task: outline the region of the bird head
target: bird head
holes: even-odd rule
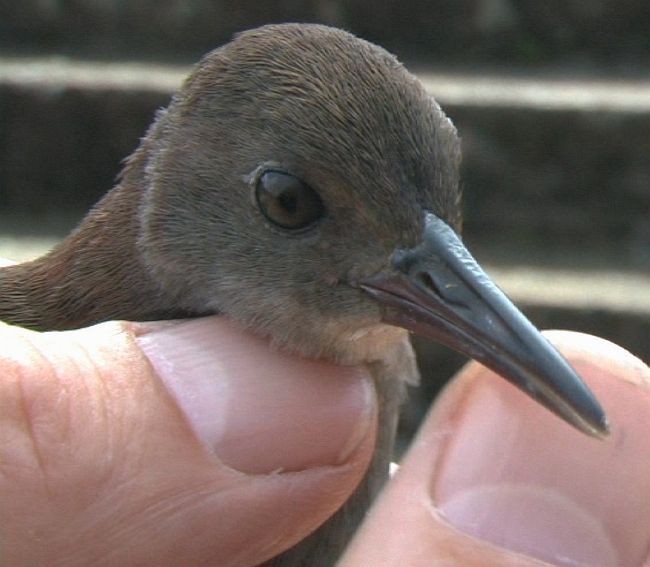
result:
[[[417,79],[386,51],[340,30],[314,25],[289,24],[263,27],[243,34],[203,58],[165,112],[160,112],[142,147],[146,154],[139,248],[149,269],[178,305],[194,313],[222,312],[292,351],[351,362],[379,359],[409,331],[428,336],[485,363],[566,420],[589,434],[600,435],[606,431],[606,420],[599,404],[567,363],[490,280],[466,250],[459,236],[461,220],[459,181],[460,143],[454,126]]]

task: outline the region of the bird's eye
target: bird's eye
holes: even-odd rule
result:
[[[286,229],[298,229],[303,228],[313,223],[324,215],[324,206],[318,194],[307,184],[292,175],[282,172],[269,170],[263,173],[258,180],[256,188],[256,197],[259,207],[266,218],[275,224]]]

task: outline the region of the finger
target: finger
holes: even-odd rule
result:
[[[636,566],[646,564],[650,538],[650,453],[647,449],[650,432],[650,369],[633,356],[603,339],[567,332],[546,333],[589,384],[604,405],[611,422],[612,435],[603,442],[579,434],[475,362],[465,367],[437,400],[401,468],[357,536],[341,565],[430,565],[432,561],[450,565],[539,565],[541,560],[556,565]]]
[[[183,323],[141,324],[110,323],[75,332],[39,334],[5,326],[0,328],[0,501],[3,518],[0,533],[4,565],[54,564],[69,561],[76,564],[183,564],[254,565],[286,549],[315,529],[345,501],[362,477],[373,450],[376,412],[373,387],[364,368],[344,368],[273,352],[265,342],[245,334],[223,319],[210,318]]]

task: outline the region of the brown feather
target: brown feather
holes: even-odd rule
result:
[[[272,562],[276,565],[332,565],[364,514],[370,501],[386,478],[403,384],[416,374],[413,355],[405,331],[381,324],[378,305],[351,283],[388,265],[393,249],[414,245],[421,234],[425,210],[432,212],[453,226],[460,227],[458,176],[460,150],[455,128],[413,75],[386,51],[340,30],[314,25],[287,24],[260,28],[242,34],[202,59],[166,111],[161,111],[137,150],[127,161],[118,185],[89,213],[77,230],[45,257],[20,265],[0,269],[0,319],[35,329],[69,329],[111,319],[153,320],[222,312],[290,351],[372,366],[380,399],[380,431],[375,460],[358,492],[337,515],[306,541]],[[253,194],[256,172],[269,165],[288,171],[318,191],[327,212],[315,228],[298,236],[269,225],[256,206]]]

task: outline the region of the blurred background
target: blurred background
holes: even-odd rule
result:
[[[493,277],[540,327],[581,330],[608,338],[650,361],[650,40],[650,4],[642,0],[387,0],[382,2],[331,0],[138,0],[0,0],[0,256],[21,260],[40,254],[67,233],[113,183],[123,159],[134,150],[157,108],[165,105],[194,61],[238,31],[266,23],[290,21],[318,22],[341,27],[391,50],[416,73],[458,126],[464,145],[465,240]],[[438,388],[465,361],[442,347],[416,342],[424,374],[423,386],[413,394],[401,426],[406,440]]]

